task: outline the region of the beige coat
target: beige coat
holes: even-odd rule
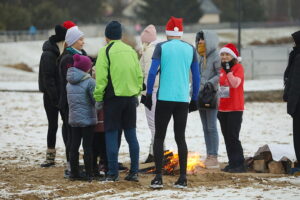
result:
[[[143,47],[142,51],[142,55],[140,59],[140,65],[141,65],[144,77],[144,83],[147,85],[148,74],[151,66],[152,61],[152,57],[155,47],[158,42],[157,40],[155,41],[154,41],[149,44],[144,44]],[[159,87],[159,75],[157,75],[155,80],[154,89]],[[146,91],[143,91],[142,94],[145,95],[146,93]]]

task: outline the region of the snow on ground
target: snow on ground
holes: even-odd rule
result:
[[[42,103],[42,94],[38,93],[4,92],[0,92],[0,133],[0,138],[1,166],[14,165],[21,167],[38,166],[44,159],[44,155],[46,147],[46,140],[47,122]],[[269,187],[265,186],[257,187],[255,185],[239,188],[238,185],[226,188],[212,187],[194,187],[187,189],[184,193],[174,190],[168,190],[140,192],[119,192],[105,195],[101,194],[102,199],[189,199],[193,198],[202,199],[275,199],[294,199],[299,197],[299,187],[300,181],[292,177],[286,177],[282,179],[275,178],[271,179],[274,182],[290,182],[289,187]],[[280,144],[289,146],[292,145],[292,120],[286,113],[286,105],[283,103],[247,103],[243,118],[242,130],[240,134],[245,156],[253,156],[259,147],[265,144]],[[189,150],[201,153],[205,157],[205,145],[199,113],[195,112],[189,115],[186,132],[186,137]],[[149,149],[150,133],[148,129],[144,112],[144,108],[141,104],[138,108],[137,134],[140,145],[140,158],[141,162],[146,158]],[[57,134],[58,160],[58,166],[64,166],[64,147],[60,129]],[[177,150],[173,135],[172,120],[167,131],[166,144],[167,148],[173,150]],[[219,125],[218,127],[220,139],[219,157],[221,162],[227,162],[226,150]],[[128,150],[128,146],[123,137],[120,153],[120,160],[123,162],[129,162]],[[54,188],[45,188],[38,190],[27,190],[18,192],[34,194],[46,194],[54,190]],[[96,197],[100,194],[89,194],[83,193],[82,198]],[[10,196],[8,191],[2,190],[0,197]],[[81,196],[75,196],[80,199]]]

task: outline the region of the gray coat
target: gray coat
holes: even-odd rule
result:
[[[74,67],[68,68],[67,77],[68,82],[66,87],[67,91],[67,96],[69,107],[69,124],[73,127],[85,127],[97,124],[97,118],[95,106],[95,101],[93,97],[93,92],[95,88],[95,80],[91,78],[91,76],[83,71]]]
[[[219,80],[221,64],[218,48],[219,41],[216,33],[211,31],[203,31],[206,48],[206,69],[204,69],[204,59],[201,55],[199,59],[201,61],[199,62],[201,75],[200,94],[203,89],[205,84],[205,83],[210,82],[213,86],[216,91],[218,91],[219,85]],[[218,98],[218,95],[216,95],[216,98]],[[202,108],[199,109],[202,110]]]
[[[218,50],[218,44],[219,42],[218,37],[216,33],[211,31],[203,31],[204,35],[204,38],[206,46],[206,69],[203,68],[203,62],[204,60],[202,56],[200,56],[200,61],[201,81],[200,90],[202,90],[206,82],[211,82],[216,90],[218,90],[219,83],[219,79],[221,64],[220,58]]]

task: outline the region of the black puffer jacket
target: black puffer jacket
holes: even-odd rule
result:
[[[46,93],[49,97],[53,105],[56,106],[58,105],[59,93],[59,73],[57,63],[56,61],[60,54],[59,49],[56,44],[55,42],[51,42],[51,36],[50,39],[46,41],[44,43],[42,48],[43,52],[41,56],[39,68],[39,77],[38,81],[39,85],[39,90],[44,93]]]
[[[68,106],[67,97],[66,87],[67,83],[67,78],[66,80],[68,68],[72,67],[74,62],[73,57],[73,55],[77,53],[77,52],[70,50],[70,48],[66,48],[62,54],[58,59],[57,61],[59,70],[59,77],[60,83],[59,88],[60,86],[60,92],[58,105],[59,109],[65,110]],[[86,53],[83,49],[81,54],[86,55]]]
[[[290,61],[285,73],[286,83],[286,87],[284,92],[286,95],[285,99],[283,99],[287,101],[287,113],[291,115],[292,116],[294,115],[298,107],[300,107],[300,47],[295,47],[292,53],[293,57],[294,58],[289,58]]]

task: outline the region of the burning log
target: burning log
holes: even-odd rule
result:
[[[162,172],[165,175],[174,175],[178,173],[179,173],[179,155],[174,153],[171,151],[168,150],[164,152],[164,154]],[[200,161],[200,154],[192,152],[189,152],[188,156],[187,171],[188,174],[194,174],[198,172],[200,168],[204,168],[205,167],[204,163]],[[154,173],[155,171],[155,166],[147,166],[141,169],[140,168],[140,172],[145,173]]]

